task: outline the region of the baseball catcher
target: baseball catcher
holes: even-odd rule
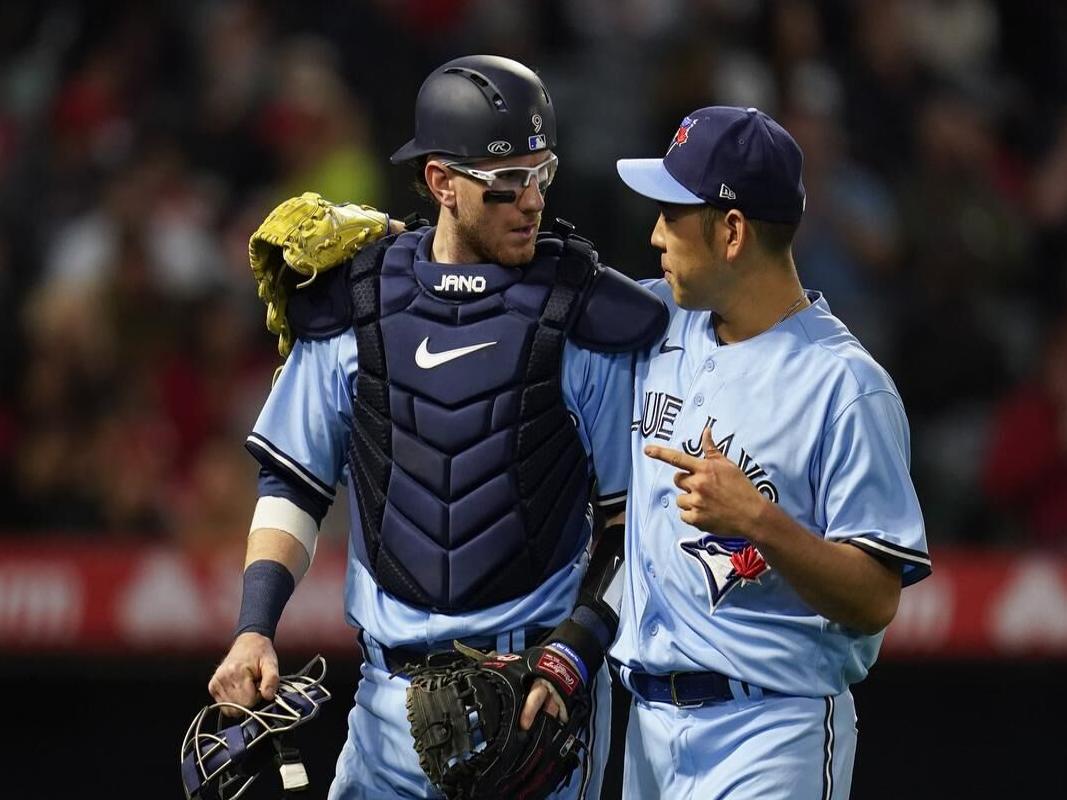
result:
[[[250,526],[236,636],[208,685],[214,699],[252,707],[258,697],[271,698],[278,669],[273,640],[286,603],[313,560],[320,524],[345,482],[349,524],[344,616],[361,632],[362,678],[329,794],[338,800],[372,797],[554,797],[564,800],[598,796],[607,753],[610,701],[604,654],[614,628],[575,596],[591,572],[592,502],[611,520],[625,505],[632,415],[633,352],[658,340],[667,318],[664,302],[601,261],[594,245],[562,222],[541,231],[545,197],[557,172],[555,106],[537,73],[510,59],[481,55],[454,59],[427,76],[415,105],[415,134],[390,160],[412,165],[436,206],[436,223],[398,226],[382,214],[350,203],[336,206],[312,194],[283,203],[251,238],[249,259],[285,362],[245,444],[260,465],[257,502]]]

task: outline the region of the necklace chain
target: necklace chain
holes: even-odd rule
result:
[[[806,293],[802,293],[800,297],[790,305],[786,311],[768,330],[780,324],[794,314],[798,312],[803,304],[807,299]],[[713,310],[711,313],[711,325],[717,344],[722,345],[722,342],[719,336],[716,323],[717,316]]]
[[[799,310],[802,305],[807,299],[806,293],[801,295],[771,327],[774,327],[783,322]]]

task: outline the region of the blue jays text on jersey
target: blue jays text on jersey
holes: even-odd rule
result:
[[[686,311],[676,307],[663,280],[648,285],[668,301],[672,317],[662,342],[641,352],[637,359],[631,429],[633,466],[627,512],[627,570],[619,634],[611,651],[625,679],[630,670],[661,674],[677,671],[712,671],[774,691],[801,696],[833,696],[864,677],[876,657],[882,635],[865,636],[814,613],[747,541],[697,529],[680,521],[673,467],[643,455],[643,445],[654,442],[698,456],[702,431],[710,427],[712,440],[767,499],[777,503],[815,536],[852,543],[871,554],[898,563],[905,586],[927,575],[930,567],[921,512],[909,474],[909,433],[902,405],[892,381],[833,314],[820,294],[809,293],[812,305],[754,338],[723,346],[716,340],[709,312]]]
[[[674,425],[682,406],[682,399],[663,392],[646,391],[640,408],[642,416],[631,424],[631,431],[640,430],[642,437],[671,441],[674,436]],[[756,489],[771,501],[777,502],[778,492],[772,481],[768,478],[767,473],[752,456],[741,445],[736,456],[736,464],[753,483]],[[709,415],[699,431],[692,438],[683,438],[679,448],[688,455],[697,456],[702,454],[701,440],[704,429],[713,429],[716,420]],[[735,435],[730,433],[717,440],[712,438],[719,451],[728,458],[734,459],[732,451]]]

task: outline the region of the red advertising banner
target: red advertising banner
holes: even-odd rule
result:
[[[228,643],[239,605],[241,552],[197,556],[166,547],[0,539],[0,650],[11,652],[220,652]],[[1067,557],[1047,554],[957,550],[934,552],[934,575],[904,591],[898,616],[887,631],[882,658],[1067,657]],[[289,644],[336,652],[352,652],[357,636],[343,618],[344,547],[323,545],[318,552],[312,569],[296,590],[279,629],[279,637]]]
[[[887,632],[882,655],[905,657],[1067,657],[1067,556],[1021,551],[942,550],[932,553],[934,573],[921,582],[903,591],[897,616]]]
[[[31,544],[0,539],[0,650],[34,651],[127,652],[132,651],[221,652],[229,643],[240,602],[242,552],[197,556],[173,548],[72,543],[67,541]],[[356,633],[343,618],[344,549],[321,547],[312,568],[295,592],[278,631],[287,643],[332,651],[356,647]]]

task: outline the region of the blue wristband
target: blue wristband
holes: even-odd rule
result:
[[[235,636],[247,632],[255,632],[273,639],[284,608],[295,588],[295,579],[291,572],[280,562],[265,559],[255,561],[244,570],[242,600]]]

